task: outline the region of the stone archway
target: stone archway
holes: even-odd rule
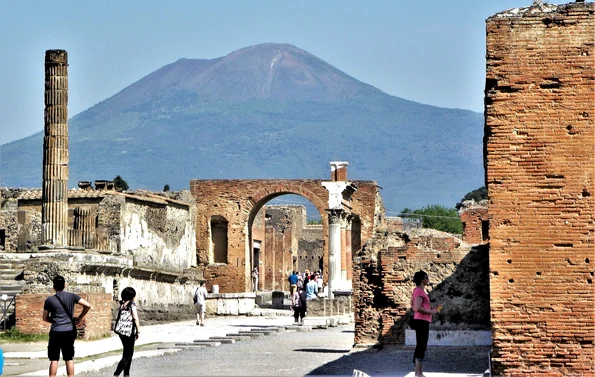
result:
[[[202,267],[207,286],[218,285],[221,293],[246,292],[251,290],[250,272],[252,250],[251,227],[255,215],[264,204],[275,197],[287,194],[299,195],[309,200],[321,212],[324,237],[328,237],[328,219],[324,212],[328,206],[328,191],[322,184],[323,180],[301,179],[303,180],[191,180],[190,185],[191,191],[197,202],[196,242],[198,264]],[[358,187],[358,191],[353,195],[351,203],[352,210],[361,220],[361,238],[363,242],[371,237],[379,216],[375,216],[382,206],[376,181],[351,181]],[[227,263],[218,263],[212,259],[212,233],[211,224],[214,219],[226,224],[227,251]],[[325,240],[324,255],[328,253],[328,240]]]

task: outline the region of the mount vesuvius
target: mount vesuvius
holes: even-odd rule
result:
[[[452,207],[468,192],[483,185],[482,140],[484,115],[467,110],[439,108],[395,97],[359,81],[309,53],[291,45],[268,43],[244,48],[217,59],[182,59],[158,69],[109,98],[69,119],[70,186],[81,180],[110,179],[119,174],[133,188],[160,190],[168,183],[172,189],[188,189],[190,179],[241,178],[330,178],[329,161],[342,160],[349,162],[349,179],[378,180],[387,211],[397,212],[405,207],[416,208],[430,204],[441,204]],[[43,132],[0,146],[2,187],[41,187]]]

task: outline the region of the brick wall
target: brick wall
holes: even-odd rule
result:
[[[595,271],[595,251],[593,239],[595,225],[595,141],[595,3],[577,3],[565,5],[540,4],[514,12],[504,12],[487,19],[487,59],[485,111],[486,125],[486,180],[489,198],[490,236],[490,282],[494,372],[507,376],[595,376],[595,294],[593,282]]]
[[[88,301],[92,307],[91,311],[87,314],[78,327],[79,337],[86,340],[94,339],[103,337],[111,332],[111,327],[112,315],[111,311],[112,303],[112,297],[110,294],[98,293],[78,293],[80,297]],[[34,334],[45,333],[49,332],[50,325],[42,320],[43,310],[43,306],[46,298],[52,294],[44,293],[42,294],[20,294],[16,296],[16,328],[21,332]],[[78,316],[83,308],[79,305],[75,305],[75,311],[74,316]]]
[[[487,206],[482,208],[479,207],[466,209],[460,212],[460,219],[464,226],[463,235],[463,240],[470,244],[482,244],[487,243],[487,234],[484,234],[483,229],[483,225],[485,221],[488,221],[488,212]]]
[[[411,294],[415,286],[412,280],[414,274],[421,269],[429,273],[431,284],[428,290],[432,305],[443,304],[444,308],[435,318],[431,328],[463,330],[489,329],[488,249],[484,246],[471,248],[463,244],[457,239],[445,233],[431,230],[420,230],[419,234],[389,233],[380,233],[366,243],[353,267],[354,304],[355,308],[355,344],[404,344],[405,315],[410,306]],[[438,249],[431,249],[429,245],[435,245]]]
[[[300,195],[311,201],[321,214],[323,222],[324,256],[328,256],[328,219],[324,211],[328,206],[328,192],[321,184],[322,180],[191,180],[190,185],[191,191],[197,202],[197,220],[196,241],[198,260],[205,267],[204,274],[208,284],[219,284],[221,293],[245,292],[251,289],[250,274],[251,247],[245,247],[251,240],[250,227],[255,216],[265,203],[278,196],[288,194]],[[361,222],[361,239],[363,243],[371,237],[378,222],[382,221],[383,214],[377,213],[383,209],[376,182],[371,181],[351,181],[359,187],[352,197],[351,207]],[[209,263],[210,235],[210,221],[213,216],[222,216],[228,223],[228,233],[227,264],[223,265]],[[329,271],[326,265],[328,258],[324,257],[325,271]],[[325,275],[325,281],[329,280]]]

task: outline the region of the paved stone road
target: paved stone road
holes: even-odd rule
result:
[[[373,376],[406,376],[411,374],[413,347],[386,347],[381,350],[372,349],[352,351],[353,337],[353,324],[333,328],[303,332],[282,333],[214,347],[184,349],[176,353],[153,358],[134,359],[131,372],[132,376],[195,376],[199,375],[220,376],[257,376],[352,375],[354,368]],[[464,375],[481,376],[487,367],[487,353],[489,349],[484,347],[467,348],[457,347],[431,347],[427,355],[426,371],[442,373],[425,373],[429,377],[450,375],[444,373],[460,373]],[[111,376],[115,368],[115,362],[113,366],[78,376]]]

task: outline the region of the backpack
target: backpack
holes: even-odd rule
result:
[[[124,308],[120,307],[114,328],[115,333],[123,336],[130,337],[134,334],[134,321],[132,313],[132,302],[129,302]]]

